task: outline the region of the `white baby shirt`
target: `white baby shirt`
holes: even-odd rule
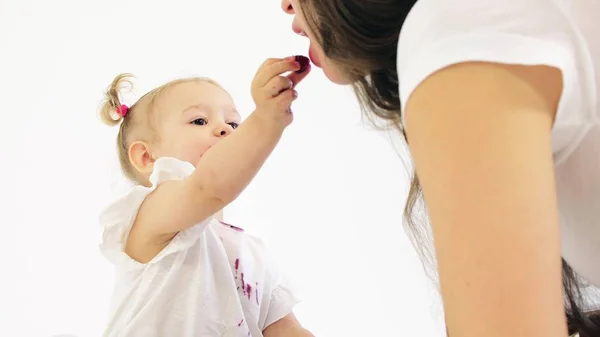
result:
[[[131,259],[124,251],[125,242],[139,208],[143,201],[162,181],[186,179],[195,169],[192,164],[172,158],[159,158],[150,179],[152,187],[137,186],[108,206],[101,214],[100,222],[104,230],[101,252],[116,266],[116,284],[112,301],[108,326],[103,336],[118,337],[198,337],[202,336],[253,337],[261,336],[266,327],[289,314],[298,300],[283,276],[268,259],[266,247],[259,239],[246,233],[241,229],[210,218],[181,232],[149,263],[143,264]]]

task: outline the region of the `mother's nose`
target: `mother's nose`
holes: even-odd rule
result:
[[[293,6],[290,0],[282,0],[281,5],[282,10],[286,13],[292,15],[296,14],[295,13]]]

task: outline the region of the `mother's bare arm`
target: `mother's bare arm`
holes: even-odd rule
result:
[[[561,262],[557,205],[550,134],[562,86],[561,72],[556,69],[542,66],[531,67],[502,65],[487,63],[466,63],[446,68],[430,76],[414,92],[407,103],[406,118],[408,139],[432,224],[439,267],[440,281],[449,335],[453,337],[504,337],[508,336],[557,337],[567,336],[561,286]]]

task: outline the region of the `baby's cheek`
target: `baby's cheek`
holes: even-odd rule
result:
[[[187,157],[189,162],[190,162],[194,165],[197,165],[200,160],[209,149],[211,147],[204,143],[199,143],[194,146],[188,149],[186,156]]]
[[[197,165],[203,156],[204,154],[204,152],[198,153],[200,152],[195,152],[197,153],[191,153],[186,156],[186,160],[195,166],[197,166]]]

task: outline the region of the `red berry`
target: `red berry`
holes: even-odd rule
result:
[[[297,62],[300,63],[300,69],[295,72],[297,73],[303,73],[308,67],[310,63],[310,61],[308,57],[300,55],[295,56],[295,58],[296,63]]]

